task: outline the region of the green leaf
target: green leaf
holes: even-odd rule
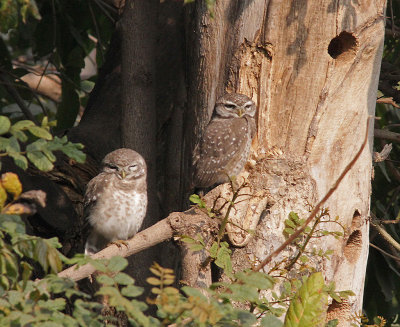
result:
[[[4,116],[0,116],[0,135],[2,135],[8,132],[11,126],[11,123],[8,117]]]
[[[162,275],[162,274],[159,270],[152,267],[150,267],[149,270],[155,275],[161,277]]]
[[[68,142],[65,146],[61,148],[61,151],[69,157],[79,163],[84,163],[86,160],[86,154],[82,151],[81,151],[84,147],[82,144],[78,143],[74,143]]]
[[[287,327],[315,326],[317,327],[325,325],[325,320],[328,302],[328,294],[323,290],[325,286],[323,277],[321,273],[317,272],[308,277],[300,288],[296,293],[292,301],[291,302],[285,318],[284,326]]]
[[[289,219],[293,221],[298,225],[299,225],[300,219],[297,213],[296,213],[292,211],[292,212],[289,213]]]
[[[281,322],[277,317],[270,315],[266,316],[261,319],[261,326],[264,327],[279,327],[283,326],[282,320]]]
[[[189,199],[192,203],[196,204],[199,204],[201,200],[199,196],[200,195],[195,194],[191,194],[193,195],[190,195]]]
[[[238,322],[239,320],[240,326],[257,326],[257,319],[254,314],[244,310],[237,309],[236,311]]]
[[[158,279],[154,277],[150,277],[146,279],[146,282],[151,285],[157,286],[162,284],[161,280]]]
[[[107,267],[112,272],[118,272],[124,270],[128,265],[128,260],[119,256],[115,256],[111,258]]]
[[[309,258],[305,255],[301,255],[303,256],[300,256],[299,260],[303,263],[305,263],[309,261]]]
[[[65,303],[65,299],[61,298],[58,298],[53,300],[49,300],[43,301],[45,300],[40,300],[38,301],[38,305],[40,308],[53,310],[55,311],[59,311],[64,310],[66,302]]]
[[[53,136],[44,128],[35,125],[33,126],[28,127],[29,132],[33,134],[35,136],[49,141],[53,139]]]
[[[23,288],[25,288],[26,283],[29,279],[33,270],[32,266],[26,262],[24,261],[23,260],[20,264],[22,267],[22,280],[24,284]]]
[[[290,235],[294,233],[294,230],[291,228],[285,228],[284,231],[286,234]]]
[[[197,242],[198,241],[193,238],[188,236],[184,236],[180,238],[181,241],[187,243],[192,244],[196,244]]]
[[[210,256],[210,257],[215,258],[217,257],[218,249],[218,243],[216,242],[214,242],[210,248],[209,250]]]
[[[127,274],[121,272],[114,276],[114,281],[119,284],[122,285],[129,285],[134,284],[134,279]]]
[[[10,133],[14,136],[20,141],[22,142],[26,142],[28,139],[28,137],[23,131],[19,130],[14,130],[14,126],[13,125],[10,129]]]
[[[330,320],[326,323],[325,327],[334,327],[338,326],[338,322],[339,323],[338,319],[333,319],[331,320]]]
[[[346,290],[344,291],[340,291],[338,292],[341,298],[348,298],[350,296],[356,296],[354,292],[350,290]]]
[[[247,285],[258,288],[258,289],[265,290],[272,288],[274,284],[274,281],[272,277],[264,273],[260,272],[249,271],[247,272],[240,272],[234,275],[239,280],[243,282]]]
[[[137,286],[131,285],[129,285],[121,289],[121,294],[128,297],[136,297],[141,295],[142,293],[143,295],[143,288]]]
[[[47,255],[48,251],[46,243],[41,239],[38,239],[34,250],[34,258],[42,267],[45,272],[47,272],[48,268]]]
[[[51,247],[48,247],[47,260],[52,272],[54,273],[58,273],[62,268],[62,263],[58,252],[55,248]]]
[[[52,170],[54,166],[53,165],[51,161],[41,152],[37,151],[29,151],[28,153],[28,145],[27,150],[27,156],[28,158],[39,170],[44,171],[48,171]]]
[[[12,215],[0,214],[0,229],[2,229],[6,231],[11,234],[24,234],[25,232],[25,225],[20,216],[16,215]]]
[[[187,286],[184,286],[180,289],[188,296],[197,297],[203,300],[207,300],[207,297],[198,289]]]
[[[110,277],[106,275],[102,274],[103,275],[100,275],[96,278],[98,282],[105,285],[110,286],[114,285],[115,283],[113,279],[113,278]]]
[[[189,200],[193,203],[199,205],[200,208],[205,208],[205,202],[201,199],[199,195],[195,194],[191,194],[193,195],[190,195]]]
[[[43,151],[43,149],[50,148],[49,144],[52,144],[43,139],[39,139],[28,145],[26,151]]]
[[[66,291],[74,288],[74,283],[72,280],[65,278],[61,278],[55,275],[48,275],[44,281],[43,279],[43,283],[48,287],[49,291],[53,293],[58,294],[62,293]]]
[[[6,149],[7,152],[14,152],[18,153],[22,150],[20,150],[20,146],[18,141],[16,137],[15,136],[11,136],[9,139],[9,143],[7,148]]]
[[[205,247],[203,245],[199,244],[190,244],[189,246],[190,250],[194,252],[204,250]]]
[[[9,138],[1,137],[0,138],[0,151],[6,151],[6,150],[9,146],[10,143]]]
[[[259,298],[259,294],[257,288],[255,287],[251,287],[248,285],[232,284],[228,287],[231,291],[231,297],[233,300],[244,301],[255,301]]]
[[[27,128],[35,126],[34,122],[29,120],[21,120],[17,122],[12,126],[12,128],[13,130],[18,131],[24,129],[29,129]]]
[[[232,267],[231,258],[230,256],[232,252],[229,248],[229,247],[228,243],[224,242],[223,241],[220,245],[215,262],[215,264],[221,268],[223,268],[225,273],[229,276],[232,274]]]
[[[332,298],[333,299],[337,302],[340,303],[342,302],[342,300],[338,293],[334,292],[329,292],[329,294]]]
[[[43,149],[43,152],[46,157],[52,162],[55,162],[56,161],[56,157],[55,156],[52,152],[47,149]]]
[[[119,290],[117,288],[109,286],[102,286],[96,294],[97,295],[105,295],[117,297],[120,297]]]

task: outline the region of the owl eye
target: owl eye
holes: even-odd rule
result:
[[[138,169],[138,165],[134,164],[135,165],[132,165],[128,167],[129,171],[136,171]]]
[[[118,167],[112,164],[107,164],[107,168],[109,168],[113,170],[118,170]]]
[[[249,104],[245,106],[246,111],[247,110],[251,109],[252,105],[250,104]]]
[[[225,108],[230,109],[230,110],[235,108],[236,106],[233,104],[225,104]]]

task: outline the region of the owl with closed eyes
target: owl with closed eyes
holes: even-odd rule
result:
[[[145,161],[140,154],[130,149],[122,148],[114,151],[106,155],[102,162],[101,172],[88,183],[84,199],[85,214],[91,229],[91,231],[85,245],[85,253],[90,255],[95,253],[106,247],[108,243],[120,240],[126,240],[134,236],[138,231],[141,226],[147,210],[147,170]]]
[[[206,188],[223,183],[228,182],[230,177],[238,175],[240,173],[248,159],[249,154],[252,141],[256,131],[255,117],[256,111],[256,105],[248,96],[236,93],[230,93],[223,96],[217,100],[214,109],[213,115],[194,151],[193,160],[194,171],[193,182],[194,186],[198,188]]]

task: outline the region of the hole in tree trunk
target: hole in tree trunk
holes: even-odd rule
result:
[[[352,263],[355,263],[358,259],[360,255],[362,246],[362,233],[359,228],[360,228],[362,224],[362,220],[360,212],[356,209],[353,215],[352,226],[353,231],[348,238],[344,250],[344,254],[347,260]]]
[[[330,56],[334,59],[349,59],[354,57],[358,47],[358,43],[356,38],[353,34],[343,31],[339,35],[332,39],[328,47],[328,52]]]

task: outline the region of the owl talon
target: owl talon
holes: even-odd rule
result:
[[[120,250],[122,247],[122,245],[126,246],[128,248],[129,246],[127,241],[123,240],[115,240],[117,241],[113,241],[108,244],[108,246],[112,245],[116,245]]]

